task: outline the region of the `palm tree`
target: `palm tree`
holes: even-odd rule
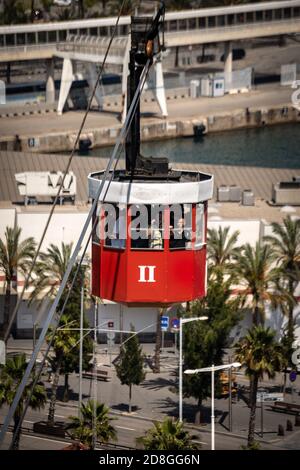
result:
[[[59,379],[64,359],[76,345],[78,342],[79,336],[78,332],[71,331],[69,328],[73,326],[74,320],[71,320],[68,315],[62,315],[59,323],[60,327],[56,332],[52,343],[54,352],[54,356],[50,360],[51,365],[54,375],[51,389],[51,393],[48,417],[48,425],[54,425],[55,411],[57,396],[57,391]],[[52,341],[53,329],[49,328],[48,334],[46,338],[47,342]]]
[[[35,272],[36,277],[33,284],[34,290],[31,296],[31,301],[37,301],[40,303],[42,299],[55,297],[67,269],[68,264],[71,257],[73,244],[66,244],[62,241],[61,248],[53,244],[50,245],[46,252],[42,252],[40,253],[38,262],[36,263]],[[66,288],[70,287],[70,281],[73,277],[71,272]],[[73,270],[73,274],[76,269],[76,265]]]
[[[15,397],[16,392],[25,372],[27,365],[25,354],[21,354],[7,359],[5,367],[4,365],[0,370],[0,407],[4,404],[11,406]],[[23,411],[25,403],[30,396],[29,405],[33,410],[40,410],[46,404],[46,391],[44,385],[39,382],[34,385],[35,378],[33,374],[32,374],[24,390],[14,415],[14,426],[12,442],[12,449],[18,449],[20,440],[21,430],[19,426],[20,421]]]
[[[220,225],[218,229],[208,229],[207,250],[208,248],[208,260],[214,272],[218,275],[233,273],[235,266],[233,262],[235,257],[239,254],[239,248],[236,246],[239,234],[239,231],[236,231],[229,235],[230,226],[223,229]]]
[[[145,436],[137,438],[137,443],[142,444],[145,450],[165,450],[169,451],[184,450],[194,450],[199,449],[199,445],[192,442],[195,437],[189,434],[189,432],[184,429],[184,424],[177,420],[175,421],[168,417],[162,422],[155,422],[152,428],[148,430]]]
[[[287,304],[287,309],[288,323],[287,334],[288,346],[291,353],[294,339],[294,319],[293,314],[295,303],[294,293],[296,286],[300,279],[300,220],[293,221],[288,215],[283,221],[283,225],[276,223],[271,224],[274,236],[268,236],[264,237],[265,242],[270,244],[277,258],[277,264],[280,268],[282,272],[282,278],[289,294],[289,301]]]
[[[257,242],[254,248],[249,244],[245,244],[242,251],[237,257],[237,265],[236,269],[242,286],[241,295],[245,302],[248,297],[252,297],[253,324],[257,325],[264,322],[264,312],[265,302],[271,302],[272,307],[275,308],[282,306],[287,298],[287,294],[280,289],[279,282],[281,274],[281,270],[273,265],[276,260],[276,255],[270,246]]]
[[[59,328],[56,333],[52,343],[54,354],[51,360],[53,372],[54,372],[48,418],[48,424],[54,424],[57,389],[60,375],[67,359],[72,359],[69,355],[73,353],[79,339],[79,332],[70,330],[70,327],[79,328],[79,307],[76,311],[76,305],[80,304],[80,287],[85,280],[86,274],[86,269],[81,266],[79,270],[76,284],[69,296],[68,303],[65,307],[64,313],[59,321]],[[41,305],[42,300],[51,298],[55,296],[60,286],[70,260],[72,253],[72,244],[66,244],[62,242],[61,247],[51,244],[46,252],[41,252],[35,270],[34,290],[31,296],[31,302],[36,302]],[[78,267],[76,263],[72,270],[67,283],[65,291],[58,306],[58,313],[62,310],[66,299],[66,295],[68,295],[74,275]],[[53,329],[50,328],[46,340],[51,342],[53,334]],[[89,340],[89,338],[85,338],[85,345]],[[69,372],[65,371],[65,374]]]
[[[250,412],[248,438],[248,448],[252,448],[254,441],[255,424],[257,392],[258,384],[259,379],[263,379],[265,373],[269,379],[274,378],[276,372],[281,370],[285,363],[281,345],[275,340],[276,332],[260,325],[254,326],[249,330],[247,335],[236,345],[236,360],[245,365],[246,369],[246,374],[250,380]]]
[[[101,444],[106,443],[111,439],[116,441],[116,430],[110,423],[113,419],[108,417],[109,408],[104,404],[89,400],[87,404],[81,403],[81,416],[80,418],[73,416],[69,417],[71,422],[68,424],[66,429],[71,431],[70,434],[73,439],[79,440],[81,444],[87,445],[89,449],[93,449],[95,444],[94,439],[96,438]]]
[[[3,327],[1,333],[4,337],[9,324],[12,282],[18,271],[24,275],[27,272],[34,255],[36,244],[33,237],[26,238],[25,240],[21,241],[21,228],[15,226],[14,228],[6,227],[5,236],[5,240],[0,239],[0,271],[4,272],[6,285],[5,290]]]

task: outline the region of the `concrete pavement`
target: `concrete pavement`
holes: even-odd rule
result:
[[[164,350],[161,357],[161,374],[154,374],[149,369],[143,383],[139,386],[134,386],[132,402],[135,411],[129,416],[128,412],[128,387],[120,384],[113,367],[110,366],[110,357],[105,351],[105,345],[97,345],[97,360],[99,368],[108,370],[111,378],[109,382],[97,382],[97,400],[103,402],[111,408],[113,417],[118,418],[113,424],[117,427],[119,444],[124,446],[135,447],[135,438],[140,436],[150,427],[153,420],[161,420],[166,416],[178,417],[178,397],[176,390],[178,363],[178,359],[172,348]],[[233,434],[228,433],[228,399],[217,399],[215,403],[216,411],[216,417],[217,449],[239,449],[246,441],[248,429],[249,409],[243,398],[243,394],[248,386],[248,379],[242,374],[238,374],[237,379],[242,389],[241,397],[239,401],[233,403]],[[276,448],[296,449],[300,448],[300,433],[296,427],[293,433],[287,432],[283,440],[277,436],[278,427],[280,423],[286,430],[286,423],[289,418],[294,424],[294,416],[275,412],[265,403],[264,412],[264,438],[260,439],[261,423],[260,404],[257,409],[256,422],[257,439],[262,441],[263,448]],[[201,426],[193,425],[197,408],[195,400],[191,398],[185,398],[183,410],[185,420],[191,428],[191,432],[197,434],[204,447],[210,447],[210,398],[203,402],[201,417]],[[66,404],[58,400],[56,416],[56,420],[65,420],[68,416],[77,414],[78,396],[78,375],[72,374],[69,379],[70,387],[70,401]],[[31,340],[10,341],[10,348],[15,349],[19,342],[20,348],[30,355],[32,346]],[[47,407],[40,413],[28,410],[26,418],[28,424],[46,417]],[[278,375],[274,381],[266,381],[259,385],[268,387],[269,391],[280,391],[282,378]],[[89,379],[83,379],[83,399],[87,400],[93,392],[93,385]],[[147,344],[142,346],[146,355],[154,355],[154,344]],[[58,396],[62,396],[64,378],[60,377]],[[118,349],[116,345],[112,357],[115,358]],[[295,387],[299,391],[300,383],[298,378]],[[289,392],[286,397],[287,402],[292,399]],[[49,392],[52,384],[45,382]],[[294,393],[294,397],[299,403],[299,396]],[[25,438],[24,445],[28,444],[29,437]],[[1,416],[4,416],[5,408],[0,411]]]
[[[192,119],[201,117],[207,117],[222,113],[227,113],[234,112],[248,108],[267,108],[271,106],[286,106],[291,104],[291,96],[294,90],[288,87],[282,87],[278,85],[265,85],[257,88],[248,93],[235,95],[227,95],[216,99],[202,97],[195,99],[183,99],[173,100],[168,102],[169,121],[184,119]],[[59,116],[55,114],[23,116],[1,119],[0,138],[7,137],[12,137],[18,134],[21,138],[28,136],[32,137],[59,133],[78,130],[80,124],[83,118],[84,112],[80,111],[71,111]],[[92,112],[89,113],[83,132],[99,128],[120,128],[119,112]],[[155,102],[150,104],[143,104],[142,109],[142,125],[146,123],[161,122],[158,106]]]

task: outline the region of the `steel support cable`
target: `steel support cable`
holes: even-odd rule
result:
[[[64,184],[65,179],[69,170],[84,126],[94,98],[98,84],[102,76],[108,55],[114,38],[116,34],[120,18],[124,7],[128,0],[124,0],[119,11],[117,19],[103,60],[91,95],[88,104],[87,108],[82,121],[72,150],[60,184],[54,200],[43,232],[29,270],[25,278],[24,284],[20,295],[18,298],[17,303],[12,314],[10,321],[4,336],[4,341],[7,341],[16,316],[24,296],[25,291],[27,288],[33,271],[48,229],[50,223]]]
[[[63,314],[76,280],[85,255],[93,233],[96,227],[97,223],[97,219],[95,219],[89,236],[87,240],[79,262],[76,270],[74,274],[72,282],[68,290],[68,292],[62,308],[60,312],[52,333],[50,340],[49,340],[42,360],[40,364],[33,381],[32,386],[31,392],[27,399],[23,408],[23,412],[21,416],[13,437],[10,447],[13,448],[14,440],[16,436],[18,431],[21,427],[24,419],[26,415],[33,392],[34,389],[39,380],[46,361],[53,343],[54,338],[56,333],[59,328],[59,323],[61,318]],[[124,149],[124,142],[122,148],[121,148],[117,157],[114,165],[114,169],[110,173],[110,179],[107,186],[106,191],[101,202],[104,202],[110,186],[112,179],[120,158],[122,149]],[[134,115],[136,108],[137,102],[133,112],[132,117],[128,125],[128,129],[126,135],[127,136],[128,131]],[[86,337],[89,332],[84,335]]]
[[[61,318],[63,314],[76,280],[85,255],[93,233],[96,227],[97,223],[97,218],[93,224],[90,234],[87,240],[79,262],[76,270],[74,274],[72,282],[68,290],[68,292],[62,308],[56,321],[56,324],[53,328],[52,334],[50,339],[47,343],[47,347],[44,354],[41,362],[36,370],[36,374],[33,381],[32,385],[31,392],[27,398],[23,408],[23,411],[14,434],[10,447],[12,450],[14,442],[17,435],[18,431],[21,427],[27,412],[32,395],[33,395],[33,391],[40,378],[47,359],[54,340],[55,335],[59,327],[59,323]],[[107,186],[106,192],[103,198],[103,203],[106,196],[115,170],[117,165],[120,158],[120,153],[116,160],[115,164],[114,169],[111,173],[111,177]],[[85,334],[83,338],[87,336],[92,331],[93,330],[89,329],[88,333]]]
[[[115,160],[121,143],[124,139],[128,132],[130,123],[134,116],[136,107],[145,83],[151,63],[150,59],[148,59],[141,76],[139,84],[127,114],[125,122],[118,137],[112,154],[98,188],[91,208],[75,248],[69,262],[61,284],[55,299],[50,309],[42,331],[25,372],[16,392],[14,399],[3,424],[0,435],[0,447],[2,444],[10,422],[13,417],[33,368],[49,327],[52,321],[63,292],[78,255],[85,235],[88,229],[90,222],[95,211],[99,200],[108,178],[112,165]]]

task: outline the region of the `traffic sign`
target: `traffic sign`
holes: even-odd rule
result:
[[[164,332],[165,331],[168,329],[169,325],[169,317],[167,316],[162,316],[161,319],[161,328]]]
[[[274,393],[258,392],[257,395],[257,402],[269,402],[280,401],[284,401],[284,397],[283,393]]]
[[[293,370],[292,370],[289,375],[289,378],[290,382],[295,382],[297,378],[297,371]]]
[[[171,323],[171,328],[174,330],[179,330],[180,326],[180,321],[177,317],[173,317],[175,318],[172,318]]]

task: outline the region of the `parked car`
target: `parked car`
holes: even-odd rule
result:
[[[245,58],[246,54],[245,50],[240,48],[241,49],[233,49],[233,60],[241,60]],[[224,62],[225,58],[225,54],[223,54],[220,59],[220,61]]]
[[[66,6],[71,6],[72,2],[72,0],[55,0],[53,1],[54,5],[68,7]]]

